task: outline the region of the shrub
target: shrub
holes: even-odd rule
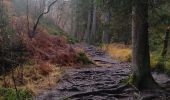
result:
[[[87,64],[92,64],[92,60],[91,62],[88,57],[87,57],[85,53],[81,52],[79,52],[77,58],[78,63]]]
[[[2,40],[2,42],[0,42],[0,62],[3,62],[1,63],[0,64],[1,68],[0,69],[0,74],[1,74],[7,71],[8,70],[12,69],[11,66],[17,66],[23,64],[27,59],[28,53],[24,44],[22,40],[19,36],[17,36],[14,30],[13,30],[8,26],[5,28],[8,30],[3,30],[3,32],[0,36]]]
[[[68,43],[73,44],[80,42],[76,39],[76,38],[72,36],[67,34],[66,36]]]
[[[159,54],[159,52],[152,52],[151,57],[151,69],[155,70],[156,72],[163,73],[167,73],[169,76],[170,72],[170,59],[168,58],[162,58]]]
[[[159,57],[157,62],[155,66],[155,70],[158,72],[165,72],[166,68],[165,61],[162,57]]]

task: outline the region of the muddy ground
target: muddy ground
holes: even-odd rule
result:
[[[149,91],[139,92],[136,88],[132,86],[126,85],[126,81],[131,73],[130,68],[131,64],[129,63],[115,61],[111,59],[111,57],[103,52],[96,50],[96,48],[92,46],[86,46],[85,48],[84,46],[84,51],[88,54],[95,64],[90,67],[79,68],[69,69],[66,71],[64,75],[62,75],[57,86],[47,91],[42,92],[42,93],[35,97],[34,96],[34,100],[170,100],[168,92],[165,94],[161,91]],[[167,75],[163,74],[152,73],[156,81],[162,86],[166,87],[166,88],[170,87],[170,79]]]

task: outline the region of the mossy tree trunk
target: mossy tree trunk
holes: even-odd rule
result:
[[[132,52],[132,63],[133,79],[132,83],[139,89],[153,88],[157,85],[153,78],[151,74],[150,65],[149,47],[148,34],[148,0],[133,0],[132,15],[132,43],[133,47]]]

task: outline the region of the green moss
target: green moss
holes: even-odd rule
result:
[[[28,92],[30,91],[20,89],[16,92],[14,89],[10,88],[0,88],[0,100],[32,100],[32,96],[31,92]]]
[[[134,84],[136,81],[136,76],[132,74],[130,75],[129,76],[129,77],[125,79],[120,80],[120,83],[125,84],[134,85]]]
[[[135,75],[133,74],[131,74],[128,79],[127,82],[128,84],[133,85],[134,85],[137,79]]]

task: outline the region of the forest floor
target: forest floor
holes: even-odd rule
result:
[[[131,64],[129,63],[116,61],[112,59],[109,55],[101,51],[98,51],[95,46],[82,45],[84,46],[78,45],[76,45],[75,48],[83,48],[84,51],[90,58],[93,61],[94,65],[86,66],[82,68],[81,67],[71,68],[67,69],[63,75],[60,78],[56,87],[51,88],[53,89],[43,91],[42,93],[35,97],[34,96],[34,100],[170,100],[170,95],[163,95],[161,91],[150,92],[150,91],[139,92],[135,87],[127,85],[125,85],[131,72],[130,68]],[[155,79],[162,87],[166,87],[166,89],[170,88],[170,84],[168,87],[168,85],[170,82],[170,78],[166,75],[165,74],[161,74],[153,73],[153,75]]]

